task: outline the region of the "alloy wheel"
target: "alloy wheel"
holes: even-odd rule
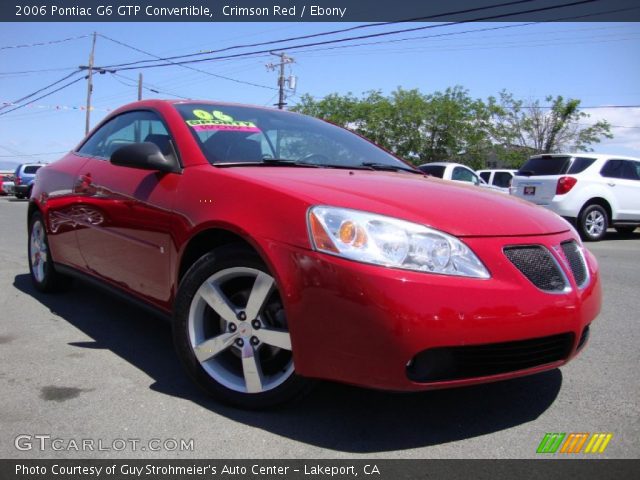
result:
[[[606,221],[604,215],[600,211],[596,210],[591,210],[587,215],[585,219],[585,226],[589,234],[594,237],[598,237],[602,234],[606,227],[605,226]]]
[[[240,393],[262,393],[276,388],[293,375],[294,371],[291,342],[282,304],[274,278],[261,270],[245,267],[235,267],[221,270],[210,276],[197,290],[190,305],[188,320],[188,332],[191,348],[197,360],[208,375],[227,388]]]
[[[44,282],[46,273],[45,270],[46,263],[48,259],[48,250],[45,237],[44,226],[40,220],[36,220],[32,226],[29,245],[29,251],[31,262],[32,273],[36,281],[40,283]]]

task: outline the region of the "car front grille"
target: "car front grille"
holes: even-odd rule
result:
[[[581,288],[587,282],[588,278],[587,270],[584,258],[579,246],[575,241],[572,240],[567,242],[563,242],[561,246],[577,285]]]
[[[567,286],[565,279],[557,263],[546,248],[538,245],[523,245],[519,246],[510,246],[504,248],[504,253],[507,257],[523,274],[527,278],[537,287],[542,290],[552,292],[562,292]]]
[[[527,369],[567,359],[571,351],[574,341],[574,336],[571,332],[557,335],[517,341],[480,345],[452,347],[441,347],[426,350],[416,355],[407,367],[407,375],[410,380],[418,382],[435,382],[456,380],[495,375]]]

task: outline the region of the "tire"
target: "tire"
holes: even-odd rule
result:
[[[28,241],[28,253],[29,269],[32,282],[36,289],[45,293],[61,291],[67,289],[71,283],[71,278],[67,276],[60,274],[56,271],[51,257],[45,225],[42,216],[40,212],[36,212],[29,218]]]
[[[636,227],[637,226],[617,226],[615,228],[618,233],[622,235],[630,235],[635,231]]]
[[[579,233],[583,240],[588,241],[599,241],[603,239],[606,234],[609,222],[608,215],[604,207],[598,204],[592,204],[585,207],[581,213],[578,221]]]
[[[175,348],[188,374],[200,388],[222,401],[242,408],[261,409],[272,407],[301,397],[309,391],[312,382],[295,374],[290,338],[284,310],[275,281],[258,255],[249,249],[241,246],[224,246],[204,255],[188,270],[179,287],[174,311],[173,332]]]
[[[22,194],[15,194],[15,197],[18,199],[23,199],[26,197]]]

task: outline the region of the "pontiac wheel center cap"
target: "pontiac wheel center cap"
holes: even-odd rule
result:
[[[245,323],[244,323],[239,326],[238,330],[241,336],[247,336],[251,333],[252,329],[251,326]]]

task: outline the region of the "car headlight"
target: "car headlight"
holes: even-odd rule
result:
[[[361,211],[335,207],[316,206],[309,209],[308,222],[312,245],[316,250],[360,262],[431,273],[479,278],[490,278],[489,272],[473,252],[460,240],[443,232],[421,225],[390,217]]]

